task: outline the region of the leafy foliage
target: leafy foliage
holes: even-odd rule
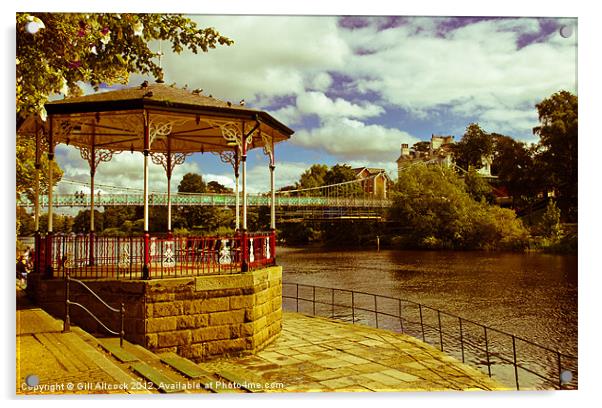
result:
[[[163,74],[158,62],[156,52],[149,47],[149,42],[156,40],[168,41],[175,54],[189,48],[193,53],[204,52],[219,45],[230,45],[233,41],[222,35],[213,28],[199,28],[192,20],[176,14],[56,13],[16,13],[17,36],[16,95],[17,115],[24,118],[28,114],[36,114],[43,111],[43,106],[50,95],[60,94],[76,96],[82,93],[80,83],[90,84],[95,90],[106,85],[127,83],[130,73],[151,74],[160,80]],[[38,31],[34,33],[31,27],[32,22],[37,24]]]
[[[487,133],[476,123],[470,123],[460,141],[454,145],[454,149],[455,161],[458,166],[466,170],[471,166],[479,170],[483,165],[482,161],[483,157],[488,157],[493,154],[494,147],[492,137]]]
[[[303,189],[319,187],[325,185],[325,181],[324,180],[328,171],[328,166],[321,164],[314,164],[301,175],[299,180],[296,185],[298,189]]]
[[[559,91],[536,105],[540,122],[540,126],[534,128],[534,133],[540,137],[541,150],[539,157],[543,172],[546,176],[546,182],[558,192],[558,204],[570,220],[577,220],[578,184],[578,165],[577,161],[578,149],[578,100],[576,96],[566,91]]]
[[[467,173],[464,174],[464,181],[466,190],[471,197],[476,201],[482,201],[487,202],[491,204],[496,200],[492,192],[492,187],[482,176],[478,174],[474,167],[470,166]]]
[[[393,204],[389,215],[390,219],[407,226],[407,241],[418,247],[461,249],[507,248],[526,245],[528,234],[513,211],[490,205],[482,201],[475,201],[466,190],[465,185],[456,173],[446,167],[421,165],[410,167],[397,183],[395,190],[392,194]]]
[[[17,133],[16,144],[16,193],[18,199],[22,193],[31,200],[33,200],[35,187],[35,139],[25,137]],[[40,183],[40,194],[46,194],[48,190],[48,172],[49,162],[46,154],[40,154],[40,167],[39,171]],[[57,164],[53,161],[53,184],[56,185],[61,179],[63,172]]]

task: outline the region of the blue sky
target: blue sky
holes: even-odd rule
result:
[[[292,183],[313,163],[338,163],[385,168],[393,174],[400,144],[430,139],[431,134],[450,134],[459,139],[470,122],[478,122],[486,131],[502,133],[527,142],[536,142],[531,129],[538,124],[535,103],[561,89],[577,93],[577,20],[567,18],[391,17],[281,16],[193,16],[200,26],[212,26],[236,42],[231,47],[220,47],[198,55],[187,53],[175,55],[163,43],[165,83],[204,89],[206,94],[236,103],[244,98],[248,106],[266,110],[296,131],[291,140],[277,145],[277,188]],[[142,154],[121,153],[110,163],[100,165],[97,175],[98,183],[142,188]],[[175,171],[172,186],[176,188],[180,178],[188,171],[201,172],[207,179],[233,186],[232,170],[213,156],[196,154]],[[266,191],[269,184],[267,160],[258,149],[249,155],[249,191]],[[59,147],[57,158],[68,179],[86,180],[89,171],[74,148]],[[165,190],[165,177],[159,166],[151,168],[151,190]],[[560,26],[573,26],[573,34],[566,39],[559,34]],[[136,86],[145,79],[135,74],[129,82]],[[69,192],[75,187],[61,184],[58,191]]]

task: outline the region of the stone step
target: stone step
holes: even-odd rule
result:
[[[210,378],[211,374],[194,363],[193,362],[174,353],[170,352],[171,353],[167,353],[159,355],[161,362],[162,362],[170,366],[187,377],[193,379],[202,379],[203,377]]]
[[[158,370],[143,362],[138,361],[131,364],[130,367],[133,371],[154,384],[159,390],[165,393],[173,393],[182,392],[180,381],[171,378]]]
[[[227,388],[219,385],[219,380],[211,373],[203,369],[193,362],[174,353],[171,352],[160,355],[161,361],[180,373],[189,378],[199,382],[205,389],[213,393],[236,393],[240,391]]]
[[[101,339],[97,339],[100,346],[120,361],[125,363],[136,362],[140,360],[138,357],[129,352],[125,350],[125,348],[120,347],[119,340],[118,338],[105,338]],[[126,343],[124,340],[124,345]]]

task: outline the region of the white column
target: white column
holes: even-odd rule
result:
[[[52,145],[51,143],[49,147],[48,160],[48,232],[49,234],[53,232],[53,168],[54,154]]]
[[[95,225],[94,212],[95,208],[94,189],[94,179],[95,169],[91,169],[90,178],[90,206],[91,210],[90,217],[90,233],[94,233],[95,229]],[[94,148],[93,150],[93,155],[94,153]]]
[[[36,120],[36,133],[35,137],[36,143],[35,149],[34,186],[34,230],[37,235],[39,232],[39,209],[40,211],[39,201],[40,177],[39,179],[40,161],[40,139],[39,141],[40,136],[38,126]],[[38,248],[35,249],[38,251]]]
[[[235,203],[235,229],[237,232],[240,228],[240,204],[239,183],[239,178],[238,169],[236,170],[235,179],[235,196],[236,194]]]
[[[276,208],[275,191],[275,166],[274,164],[270,164],[270,175],[271,195],[271,199],[270,218],[271,216],[270,224],[270,228],[274,231],[276,227],[275,206]]]
[[[149,224],[148,217],[149,213],[148,202],[148,157],[149,153],[146,149],[144,152],[144,162],[143,166],[144,181],[143,190],[144,212],[144,231],[146,234],[149,230]]]
[[[172,215],[171,196],[171,174],[168,174],[167,182],[167,186],[168,216],[168,222],[167,226],[168,232],[172,232],[172,227],[171,223],[172,219]]]
[[[246,179],[246,158],[247,160],[246,152],[246,148],[244,148],[243,154],[241,159],[242,163],[242,227],[243,231],[247,231],[247,202]],[[244,139],[242,143],[245,143]]]

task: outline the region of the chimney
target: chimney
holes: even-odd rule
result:
[[[410,154],[410,150],[408,144],[404,143],[405,144],[401,144],[401,155],[404,156],[409,156]]]

